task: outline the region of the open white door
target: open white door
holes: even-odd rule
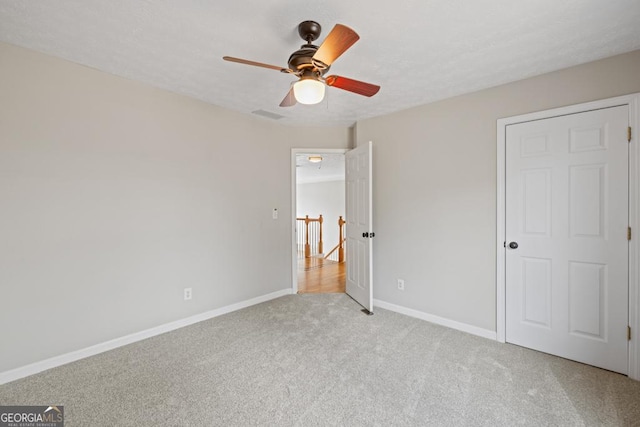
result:
[[[346,153],[346,224],[347,268],[346,293],[366,309],[369,313],[373,313],[372,270],[372,239],[374,235],[372,227],[372,142],[368,143]]]

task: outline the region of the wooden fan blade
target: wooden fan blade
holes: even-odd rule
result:
[[[328,66],[329,66],[352,45],[359,39],[358,34],[350,28],[340,24],[336,24],[320,46],[314,55],[313,60],[319,61]]]
[[[233,57],[225,56],[222,58],[227,61],[233,62],[260,67],[276,70],[285,73],[289,73],[291,70],[277,66],[258,62],[237,58]]]
[[[282,107],[289,107],[295,105],[297,102],[294,95],[293,88],[292,86],[291,88],[285,97],[282,101],[279,106]]]
[[[336,87],[345,90],[358,94],[365,96],[370,97],[376,94],[380,90],[380,86],[339,76],[332,75],[327,77],[326,77],[325,81],[328,86]]]

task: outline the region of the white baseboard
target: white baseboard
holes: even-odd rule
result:
[[[291,287],[278,291],[209,311],[128,335],[64,354],[0,373],[0,385],[56,367],[88,357],[126,345],[206,320],[280,297],[292,293]]]
[[[496,332],[460,322],[455,321],[419,311],[380,300],[374,299],[374,306],[430,322],[436,324],[471,334],[496,341],[497,337]]]

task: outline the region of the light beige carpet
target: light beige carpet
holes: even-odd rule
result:
[[[614,373],[510,345],[501,344],[380,309],[372,316],[365,316],[348,296],[341,294],[287,296],[0,386],[0,405],[65,405],[66,426],[239,426],[258,425],[281,426],[297,425],[398,426],[408,425],[467,426],[640,426],[640,383]]]

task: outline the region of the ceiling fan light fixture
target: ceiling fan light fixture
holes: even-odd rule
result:
[[[311,105],[319,103],[323,100],[325,92],[325,84],[313,78],[304,78],[293,84],[293,90],[296,101],[302,104]]]

